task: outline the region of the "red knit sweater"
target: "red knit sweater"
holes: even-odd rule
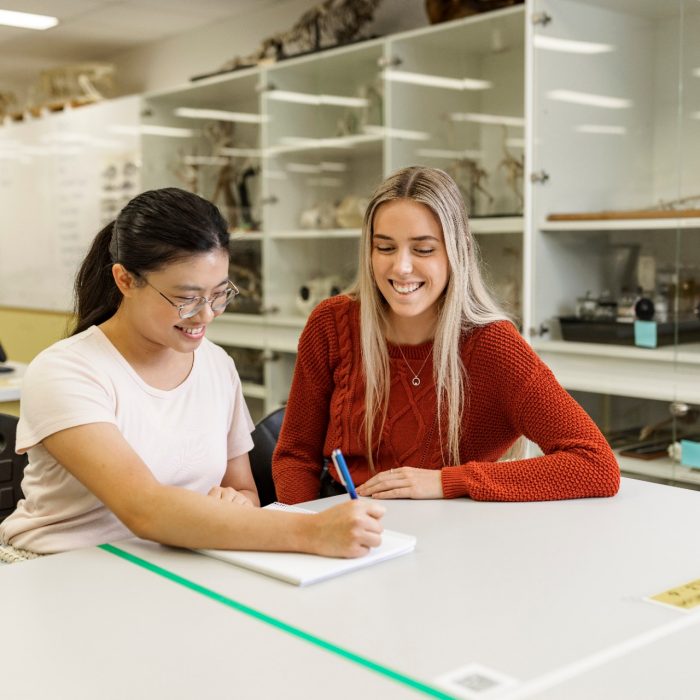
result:
[[[469,391],[460,449],[461,465],[443,464],[436,418],[436,394],[432,376],[432,356],[420,372],[421,386],[413,387],[411,380],[431,351],[432,342],[400,348],[389,344],[391,383],[388,413],[381,441],[373,447],[378,471],[403,466],[440,469],[445,498],[468,496],[475,500],[521,501],[613,496],[619,488],[619,469],[611,449],[591,419],[556,380],[551,372],[509,322],[497,322],[466,333],[461,344],[461,356],[468,375]],[[370,478],[363,426],[364,392],[359,335],[359,303],[344,295],[321,302],[311,315],[300,339],[296,366],[284,422],[273,460],[273,475],[279,501],[295,503],[318,498],[322,462],[336,446],[342,449],[356,485]],[[497,461],[521,434],[540,446],[544,456],[512,461]]]

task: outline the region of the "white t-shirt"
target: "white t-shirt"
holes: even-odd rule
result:
[[[159,481],[206,494],[211,487],[221,483],[228,460],[246,453],[254,446],[250,434],[255,429],[242,395],[241,383],[232,359],[219,347],[205,339],[195,352],[193,367],[187,379],[172,391],[155,389],[144,382],[98,327],[94,326],[81,333],[54,344],[35,358],[24,375],[16,448],[30,457],[21,486],[26,498],[20,501],[15,512],[0,524],[0,541],[39,553],[50,553],[118,540],[133,535],[112,512],[50,455],[40,442],[52,434],[71,427],[98,422],[113,423]]]

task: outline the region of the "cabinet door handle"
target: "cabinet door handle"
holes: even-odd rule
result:
[[[530,182],[538,184],[536,183],[542,184],[546,183],[549,179],[549,174],[543,170],[538,171],[530,173]]]
[[[547,26],[552,20],[552,16],[543,11],[541,12],[533,13],[531,17],[531,21],[533,25]]]
[[[382,56],[377,59],[377,64],[380,69],[390,68],[394,68],[399,66],[403,63],[402,59],[396,56]]]
[[[536,327],[534,326],[530,327],[529,332],[530,330],[530,335],[534,336],[541,337],[550,332],[549,326],[544,323],[540,323],[540,325]]]
[[[669,411],[671,415],[675,418],[680,418],[684,417],[689,413],[690,409],[689,404],[682,402],[672,402],[669,406]]]

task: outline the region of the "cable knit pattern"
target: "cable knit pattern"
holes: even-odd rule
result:
[[[613,496],[619,488],[619,468],[609,446],[594,423],[566,391],[509,322],[497,322],[465,334],[460,351],[468,374],[469,390],[460,449],[461,465],[445,465],[436,415],[436,397],[430,359],[420,373],[421,385],[415,388],[410,382],[432,350],[432,341],[418,346],[389,346],[391,377],[389,409],[382,437],[373,447],[379,471],[406,465],[440,470],[445,498],[468,496],[477,500],[524,501]],[[359,329],[359,304],[344,295],[321,302],[311,315],[301,337],[294,376],[282,430],[273,459],[273,473],[279,501],[294,503],[318,498],[321,465],[335,447],[341,447],[356,485],[370,479],[363,428],[364,396]],[[545,455],[521,460],[497,461],[522,434],[538,445]]]
[[[335,393],[341,399],[332,402],[331,424],[335,429],[334,440],[337,445],[345,446],[347,442],[344,438],[346,432],[344,428],[348,421],[344,414],[351,405],[351,401],[347,400],[351,393],[350,381],[351,377],[352,359],[354,354],[353,341],[350,328],[349,309],[348,304],[338,307],[337,319],[339,360],[335,381]]]

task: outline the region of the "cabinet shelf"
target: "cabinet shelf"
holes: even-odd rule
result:
[[[515,233],[523,233],[524,227],[524,220],[522,216],[511,216],[507,217],[490,217],[474,218],[470,219],[470,227],[473,234],[480,235],[492,234]]]
[[[266,323],[271,326],[297,328],[301,329],[306,325],[307,317],[302,316],[278,315],[280,316],[273,315],[269,315],[264,318]]]
[[[295,155],[322,151],[325,155],[337,157],[353,155],[364,155],[371,152],[378,152],[384,139],[383,135],[367,134],[357,134],[346,136],[319,138],[299,137],[298,142],[273,145],[265,149],[264,154],[268,156]]]
[[[573,221],[546,221],[540,225],[540,231],[553,233],[562,232],[579,232],[584,233],[588,232],[595,233],[603,231],[639,231],[643,230],[654,231],[675,230],[679,229],[688,230],[700,229],[700,218],[692,217],[670,218],[642,219],[621,219]]]
[[[300,315],[254,314],[246,314],[226,313],[216,319],[214,323],[210,327],[210,329],[218,326],[225,326],[232,327],[237,329],[243,327],[253,327],[258,330],[264,326],[280,326],[298,328],[303,328],[307,320],[307,317]]]
[[[677,482],[700,487],[700,469],[695,469],[675,463],[669,458],[664,458],[653,460],[640,460],[615,454],[622,472],[630,474],[668,482]]]
[[[552,370],[560,383],[568,390],[665,401],[683,401],[693,404],[700,404],[700,344],[683,345],[684,350],[676,352],[671,348],[652,349],[562,341],[549,341],[535,340],[532,346]]]
[[[263,238],[263,233],[259,231],[231,231],[230,234],[230,242],[247,241],[261,241]]]
[[[252,382],[242,382],[242,389],[244,396],[249,398],[264,399],[266,398],[267,392],[265,385],[256,384]]]
[[[303,316],[275,315],[259,316],[227,313],[215,320],[207,330],[207,338],[213,342],[223,346],[248,348],[295,355],[297,351],[299,337],[307,319]],[[275,391],[284,395],[291,378],[291,371],[281,384],[273,386]],[[264,398],[268,399],[271,385],[266,379]]]
[[[215,320],[215,325],[241,325],[245,326],[247,325],[260,326],[264,324],[266,319],[262,314],[243,314],[232,312],[228,312],[223,314]]]
[[[572,341],[565,341],[533,339],[532,344],[535,350],[550,353],[555,353],[575,355],[579,354],[607,358],[638,359],[647,362],[658,362],[670,364],[677,362],[685,364],[694,364],[700,366],[700,343],[690,343],[679,345],[675,350],[673,346],[651,349],[611,344],[584,343]]]
[[[291,240],[310,239],[358,238],[361,236],[361,229],[356,229],[347,228],[345,229],[305,229],[282,231],[272,231],[267,234],[270,239],[287,239]]]
[[[263,317],[250,314],[225,313],[216,319],[207,329],[207,338],[213,342],[223,345],[244,347],[256,349],[264,349],[265,345],[261,330],[263,322]]]

